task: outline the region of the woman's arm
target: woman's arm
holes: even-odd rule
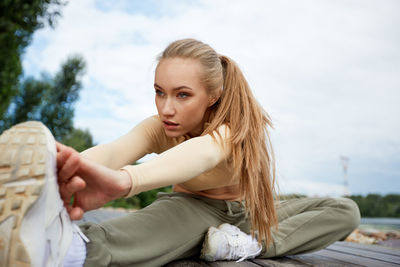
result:
[[[164,152],[155,158],[139,165],[131,166],[125,166],[123,169],[129,173],[132,180],[132,187],[128,195],[130,196],[152,189],[174,184],[183,183],[215,167],[220,163],[226,160],[230,154],[230,148],[226,141],[229,136],[229,129],[224,124],[214,133],[215,139],[210,135],[201,136],[190,139]]]
[[[127,172],[119,170],[120,167],[134,162],[146,154],[160,150],[158,143],[159,139],[155,138],[163,131],[161,123],[157,117],[153,116],[143,121],[125,135],[111,143],[97,146],[80,153],[71,148],[58,143],[57,146],[57,159],[58,179],[61,196],[70,215],[71,219],[81,219],[84,211],[97,208],[114,199],[125,196],[129,191],[131,187],[131,180]],[[73,205],[70,204],[70,200],[73,194],[75,196]]]
[[[123,166],[134,163],[145,155],[149,153],[155,152],[159,149],[155,137],[159,135],[160,130],[163,131],[162,126],[159,120],[155,115],[144,120],[132,129],[131,131],[110,143],[98,145],[86,150],[81,153],[82,156],[95,162],[115,170],[120,168]]]
[[[71,148],[57,142],[57,166],[58,180],[60,195],[68,212],[73,220],[81,219],[85,211],[95,209],[114,199],[125,196],[129,191],[131,187],[131,180],[129,176],[125,171],[117,170],[113,170],[88,159],[83,158],[78,152]],[[74,204],[70,203],[72,196],[74,196]]]

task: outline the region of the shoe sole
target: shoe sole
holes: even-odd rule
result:
[[[214,251],[214,249],[210,247],[209,242],[210,236],[216,231],[217,231],[215,227],[211,226],[208,230],[204,240],[203,243],[202,249],[200,255],[200,259],[210,262],[216,261],[215,257],[216,251]]]
[[[48,155],[47,141],[46,133],[47,129],[42,123],[31,121],[16,125],[3,133],[0,137],[0,245],[0,266],[30,266],[31,260],[29,255],[20,237],[21,224],[24,216],[38,199],[45,183],[46,171],[46,162]]]

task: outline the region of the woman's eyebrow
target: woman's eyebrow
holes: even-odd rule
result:
[[[184,86],[180,86],[172,89],[173,91],[183,89],[185,89],[194,90],[188,86],[182,85]],[[162,87],[155,83],[154,82],[154,87],[156,87],[160,89],[164,89]]]

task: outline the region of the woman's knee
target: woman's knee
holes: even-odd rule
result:
[[[352,199],[346,198],[342,197],[344,198],[339,198],[337,199],[338,203],[338,207],[339,207],[343,215],[342,219],[344,223],[344,227],[346,228],[349,233],[351,232],[359,226],[360,220],[360,212],[358,206]]]

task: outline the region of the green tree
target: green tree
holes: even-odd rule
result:
[[[172,187],[170,186],[166,186],[168,187],[164,187],[157,189],[150,190],[131,197],[129,198],[122,198],[114,200],[106,204],[105,207],[114,207],[134,209],[138,209],[143,208],[149,205],[154,201],[156,200],[157,194],[159,192],[172,192]]]
[[[140,201],[140,208],[143,208],[151,204],[157,197],[157,193],[160,192],[172,192],[172,187],[170,186],[166,186],[168,187],[164,187],[157,189],[155,189],[144,192],[141,193],[136,196]]]
[[[92,138],[87,130],[74,129],[72,121],[74,113],[73,105],[78,98],[81,85],[80,81],[85,65],[84,60],[80,56],[71,57],[62,65],[61,70],[53,78],[43,74],[40,80],[29,77],[21,81],[22,74],[21,57],[32,40],[33,32],[47,25],[53,28],[61,14],[61,9],[67,1],[59,0],[2,0],[0,4],[0,121],[0,132],[17,123],[28,120],[40,120],[47,125],[58,140],[67,142],[71,146],[81,151],[94,144]]]
[[[40,119],[51,131],[57,140],[63,140],[73,129],[74,104],[79,99],[79,92],[82,86],[81,83],[81,78],[85,69],[85,63],[82,57],[78,56],[68,58],[66,62],[62,64],[61,70],[55,76],[51,84],[51,89],[44,97],[39,111]]]
[[[8,128],[14,124],[28,120],[34,120],[39,118],[38,114],[41,103],[45,94],[51,90],[51,84],[46,81],[35,80],[35,79],[30,77],[22,82],[11,102],[12,104],[8,113],[4,115],[3,124],[3,128]]]
[[[95,144],[91,135],[89,131],[75,128],[73,128],[73,130],[66,135],[61,142],[64,144],[72,147],[79,152],[80,152],[91,147],[95,145]]]
[[[26,47],[30,44],[34,31],[43,27],[46,23],[53,27],[57,19],[60,15],[61,8],[65,3],[59,0],[2,0],[0,3],[0,100],[0,118],[3,118],[9,107],[11,100],[18,93],[18,81],[19,77],[22,73],[21,56],[24,52]]]
[[[390,194],[383,196],[376,194],[369,194],[366,196],[356,195],[349,197],[356,202],[359,207],[360,211],[362,217],[395,217],[400,218],[400,194]]]
[[[18,88],[17,93],[11,100],[10,108],[3,118],[3,124],[0,128],[0,130],[4,130],[14,124],[28,120],[38,120],[43,122],[51,131],[57,140],[62,141],[73,131],[74,104],[78,100],[81,87],[81,79],[85,69],[85,63],[82,57],[78,56],[69,57],[62,65],[61,70],[53,77],[43,74],[41,80],[36,80],[33,78],[28,78],[22,82],[20,87]],[[81,141],[87,145],[93,144],[92,140],[88,140],[88,130],[85,137],[84,133],[79,135],[85,139]],[[75,135],[74,139],[76,143],[77,135]],[[72,140],[72,136],[67,137]]]

